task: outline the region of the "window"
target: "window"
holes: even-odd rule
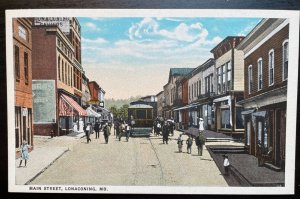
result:
[[[58,58],[58,79],[61,80],[60,67],[60,55]]]
[[[200,93],[199,92],[199,82],[198,80],[196,86],[197,84],[196,88],[197,86],[197,95],[198,97]]]
[[[192,100],[193,98],[193,91],[194,93],[193,83],[192,85]]]
[[[214,92],[213,87],[213,74],[211,74],[210,77],[210,85],[211,87],[210,92]]]
[[[283,81],[287,80],[288,76],[288,40],[285,40],[283,44],[283,59],[282,57],[283,61]]]
[[[227,90],[231,90],[231,62],[229,62],[231,61],[227,62],[226,66],[227,64]]]
[[[64,61],[62,59],[62,82],[64,82]]]
[[[251,124],[248,120],[247,125],[247,143],[248,147],[250,144],[250,138],[251,128]]]
[[[222,68],[222,93],[225,93],[226,91],[226,65],[223,65]]]
[[[65,75],[64,80],[65,78],[65,84],[67,84],[68,79],[67,78],[67,74],[68,76],[67,71],[67,62],[65,62]]]
[[[194,84],[194,97],[198,96],[197,95],[197,93],[196,82]]]
[[[250,95],[253,91],[253,75],[252,66],[251,64],[248,68],[248,92]]]
[[[263,85],[263,79],[261,78],[263,78],[262,74],[263,76],[262,67],[263,69],[262,62],[262,58],[259,58],[257,62],[258,70],[258,90],[261,90]]]
[[[219,67],[218,70],[218,94],[221,94],[221,84],[222,80],[220,79],[222,79],[221,72],[221,67]]]
[[[19,80],[20,78],[20,69],[19,54],[19,48],[18,46],[14,46],[14,53],[15,69],[15,76],[16,80]]]
[[[199,95],[201,95],[201,81],[199,79]]]
[[[18,33],[19,37],[20,37],[25,40],[27,40],[27,32],[25,28],[21,26],[18,26]]]
[[[189,85],[189,92],[188,90],[189,94],[189,99],[191,99],[191,89]]]
[[[29,80],[28,82],[28,53],[24,52],[24,70],[25,84],[28,84]]]
[[[274,83],[274,51],[273,49],[269,51],[269,86],[272,86]]]

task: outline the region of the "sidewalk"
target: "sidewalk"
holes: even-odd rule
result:
[[[21,185],[28,184],[38,176],[42,173],[58,159],[62,156],[67,152],[73,150],[78,141],[85,135],[82,133],[78,134],[75,134],[57,137],[51,138],[48,136],[34,136],[34,148],[29,154],[29,159],[25,168],[23,160],[22,165],[23,166],[19,167],[20,158],[17,158],[15,162],[16,182],[17,185]]]

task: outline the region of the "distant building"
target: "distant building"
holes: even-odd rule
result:
[[[161,117],[163,113],[164,99],[164,95],[163,91],[161,91],[156,95],[157,101],[157,116],[160,117]]]
[[[245,99],[240,102],[246,110],[243,112],[245,125],[245,144],[250,154],[260,157],[263,154],[269,153],[269,162],[283,170],[285,163],[286,133],[286,119],[287,93],[289,58],[289,19],[263,19],[246,37],[237,48],[244,51],[244,63],[245,79],[244,83],[245,91],[244,95]]]
[[[14,67],[15,85],[15,143],[16,153],[19,154],[19,150],[21,143],[25,140],[31,146],[33,146],[33,124],[32,126],[33,114],[32,81],[32,25],[31,21],[25,18],[14,18],[12,26],[13,26],[13,43],[14,53],[13,58],[14,62],[14,66],[9,67]]]
[[[157,106],[157,96],[155,95],[147,95],[149,96],[142,97],[138,100],[133,102],[130,102],[130,105],[142,104],[149,105],[153,107],[153,117],[156,118],[158,116],[157,111],[158,111]]]
[[[176,96],[176,89],[177,91],[176,85],[176,81],[192,71],[194,69],[192,68],[170,68],[168,82],[163,88],[164,88],[164,95],[165,101],[163,109],[163,117],[167,118],[174,118],[174,115],[173,110],[176,109],[177,105],[175,100]]]
[[[215,114],[215,125],[210,127],[219,132],[226,133],[242,140],[244,132],[244,125],[242,119],[241,113],[243,110],[243,106],[236,104],[243,99],[244,91],[244,66],[243,53],[241,50],[237,50],[236,46],[245,38],[241,36],[228,36],[210,51],[214,54],[217,79],[216,95],[214,98],[212,107]]]

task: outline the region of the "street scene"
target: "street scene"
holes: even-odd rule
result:
[[[13,136],[15,144],[15,185],[105,185],[128,186],[188,186],[211,187],[285,187],[287,99],[287,94],[289,59],[289,19],[281,18],[193,18],[175,17],[171,18],[149,17],[90,18],[86,17],[35,17],[31,18],[13,18],[13,53],[15,96],[15,132]]]

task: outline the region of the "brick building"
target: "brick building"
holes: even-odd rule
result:
[[[231,135],[237,138],[243,138],[244,132],[244,128],[241,114],[243,107],[236,103],[243,99],[244,91],[244,68],[243,51],[236,49],[236,46],[242,41],[244,37],[234,36],[228,36],[215,47],[210,51],[213,53],[215,61],[217,79],[216,82],[217,85],[215,93],[216,95],[214,98],[212,108],[214,112],[215,118],[215,125],[212,125],[211,128],[220,132]]]
[[[270,163],[280,168],[284,168],[285,157],[286,117],[287,85],[288,77],[289,27],[289,23],[288,19],[263,19],[246,37],[237,48],[244,51],[244,60],[245,79],[244,84],[245,88],[244,99],[241,103],[247,111],[243,111],[245,124],[245,144],[250,154],[259,157],[264,154],[269,154]]]
[[[81,108],[82,86],[82,77],[83,69],[80,62],[80,56],[79,47],[76,39],[79,34],[80,37],[80,26],[78,22],[75,18],[66,18],[32,18],[33,25],[32,32],[32,41],[33,45],[32,50],[33,57],[32,57],[34,101],[34,121],[35,133],[41,135],[63,135],[73,131],[73,126],[75,122],[79,124],[80,118],[87,115],[85,110]],[[72,38],[76,36],[73,42]]]
[[[29,145],[33,147],[33,127],[32,122],[33,118],[33,114],[32,110],[33,106],[32,95],[32,31],[32,25],[31,21],[25,18],[13,18],[13,45],[14,53],[13,57],[14,63],[15,87],[15,146],[17,154],[19,153],[19,148],[24,139]]]

